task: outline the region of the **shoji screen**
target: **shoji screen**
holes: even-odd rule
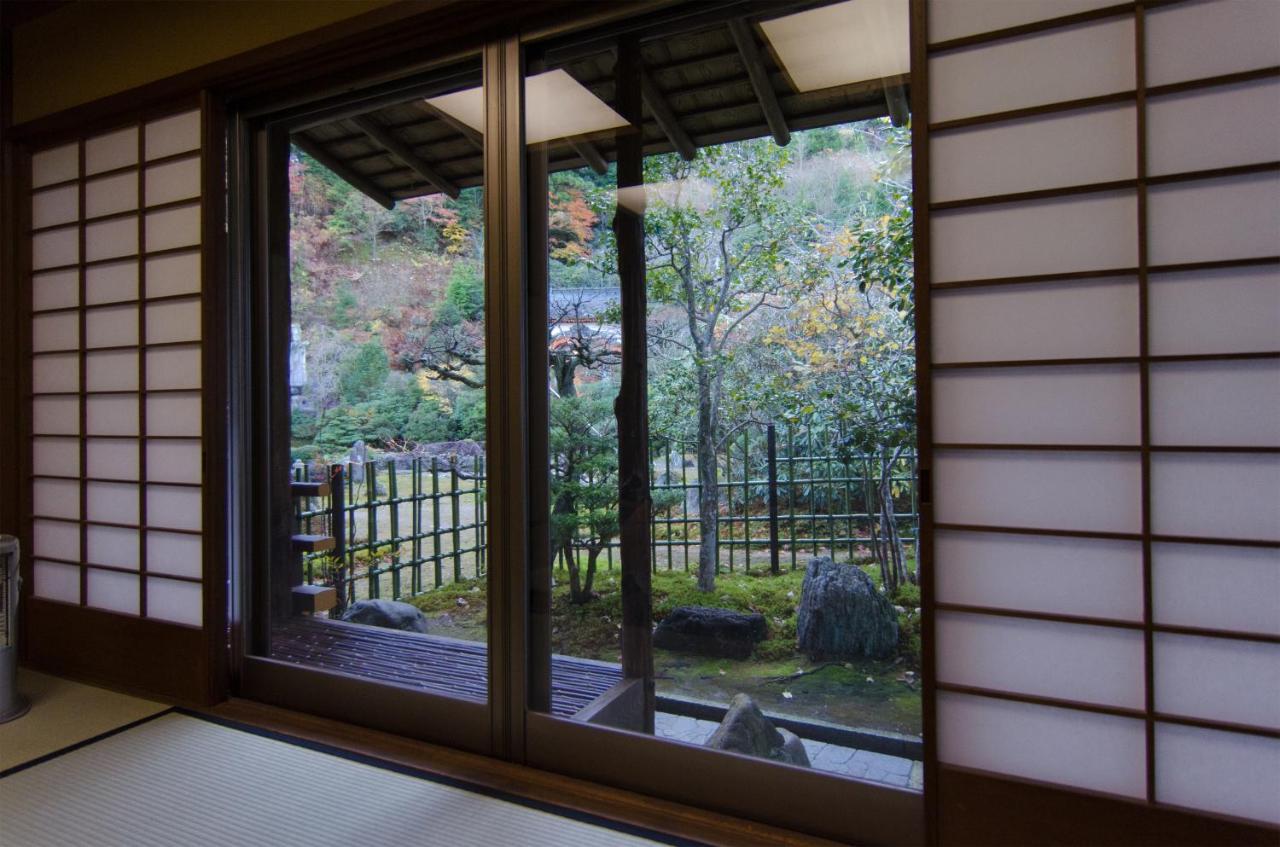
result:
[[[1145,806],[1199,810],[1280,824],[1280,97],[1280,3],[1270,0],[1199,0],[1120,4],[1112,0],[929,0],[930,328],[933,447],[937,750],[943,769],[1009,776],[1135,799]]]
[[[34,599],[190,628],[202,626],[202,476],[201,113],[197,110],[141,122],[32,153],[30,171],[30,533]],[[43,623],[40,603],[31,612],[33,627]]]

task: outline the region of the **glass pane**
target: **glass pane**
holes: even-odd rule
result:
[[[434,102],[442,97],[482,98],[479,61],[422,83],[399,102],[378,101],[359,111],[293,132],[289,163],[291,299],[289,358],[292,479],[314,485],[293,490],[295,558],[277,566],[271,656],[432,693],[487,700],[485,368],[485,273],[483,261],[483,145],[480,134],[444,116]]]
[[[549,44],[532,53],[525,95],[532,173],[545,165],[547,238],[532,247],[546,271],[549,569],[532,571],[535,593],[549,585],[550,605],[532,613],[549,615],[550,693],[536,707],[561,716],[902,787],[920,787],[922,754],[914,474],[914,364],[907,3],[859,2],[780,4],[753,18],[705,15],[683,32],[671,24],[631,36]],[[638,473],[649,477],[643,537],[628,537],[628,446],[638,445]],[[747,746],[732,736],[760,713]],[[656,626],[636,634],[633,621],[647,610]],[[574,113],[548,135],[548,114]],[[633,418],[647,403],[647,436]]]

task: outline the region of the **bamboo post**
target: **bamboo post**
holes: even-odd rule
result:
[[[777,471],[777,455],[776,432],[774,424],[770,423],[767,428],[768,503],[770,547],[770,572],[777,576],[780,572],[779,549],[778,502]]]

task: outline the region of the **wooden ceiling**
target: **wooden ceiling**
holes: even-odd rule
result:
[[[900,125],[907,121],[909,85],[906,75],[803,93],[795,91],[752,19],[729,16],[684,32],[640,35],[644,75],[644,119],[642,129],[645,155],[673,151],[691,159],[698,147],[769,135],[786,144],[789,132],[885,116]],[[455,196],[458,190],[483,181],[482,135],[432,107],[420,97],[310,127],[292,136],[295,145],[388,209],[397,201],[442,192]],[[562,68],[606,103],[614,105],[614,53],[607,42],[597,42],[547,66]],[[613,134],[551,141],[548,152],[551,171],[590,167],[602,173],[615,155]]]

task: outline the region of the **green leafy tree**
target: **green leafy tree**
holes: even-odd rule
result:
[[[551,495],[553,506],[550,528],[553,546],[561,555],[568,571],[571,602],[582,605],[593,598],[593,586],[599,557],[619,535],[618,503],[619,495],[616,431],[610,398],[600,391],[579,396],[555,398],[551,401],[549,420],[549,444],[551,459]],[[580,548],[587,554],[585,563],[579,561],[577,552]]]
[[[429,395],[420,400],[410,416],[404,430],[404,436],[406,440],[419,443],[435,443],[449,440],[451,435],[449,415],[445,411],[439,398]]]
[[[343,401],[348,404],[355,404],[370,400],[386,381],[390,371],[387,355],[380,341],[375,339],[359,346],[343,359],[339,367],[339,393]]]
[[[649,294],[654,303],[675,306],[680,316],[679,325],[656,335],[659,348],[674,348],[687,364],[693,382],[696,411],[695,441],[700,489],[698,586],[705,591],[713,591],[718,561],[717,526],[720,501],[718,453],[726,433],[722,424],[723,376],[734,355],[737,332],[761,309],[778,305],[771,300],[783,288],[784,251],[797,223],[781,198],[788,152],[765,139],[703,148],[691,163],[671,154],[646,159],[645,182],[655,185],[645,216]]]

